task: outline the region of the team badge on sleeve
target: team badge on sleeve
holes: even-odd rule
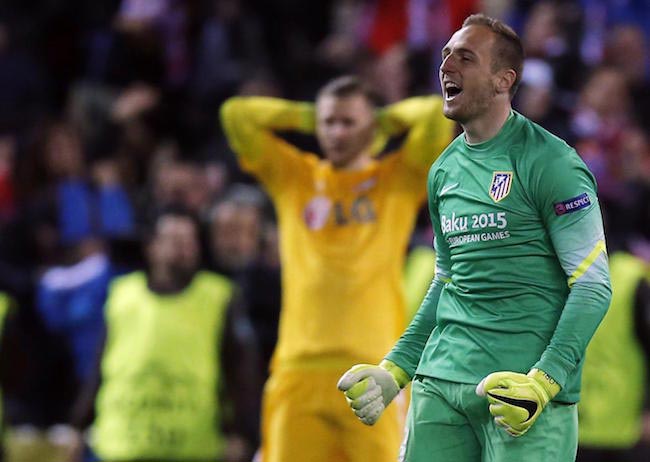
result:
[[[498,202],[507,197],[511,189],[513,172],[498,171],[493,173],[493,177],[492,182],[490,186],[489,193],[490,197],[496,202]]]
[[[578,196],[559,202],[553,204],[555,212],[555,214],[559,216],[567,213],[571,213],[585,208],[592,204],[589,196],[586,192]]]

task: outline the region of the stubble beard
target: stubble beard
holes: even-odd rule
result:
[[[468,96],[468,102],[464,105],[459,107],[455,110],[449,111],[445,111],[444,115],[448,118],[457,122],[462,125],[478,119],[483,115],[488,112],[490,106],[494,101],[494,97],[496,96],[496,92],[493,88],[486,86],[476,93],[476,97]]]

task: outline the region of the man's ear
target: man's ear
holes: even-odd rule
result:
[[[517,76],[516,72],[512,69],[506,69],[499,71],[497,75],[496,88],[497,93],[508,93],[514,84]]]

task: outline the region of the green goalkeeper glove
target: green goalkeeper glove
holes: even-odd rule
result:
[[[517,437],[522,435],[529,430],[549,401],[557,395],[561,388],[552,377],[538,369],[532,369],[527,375],[513,372],[495,372],[484,378],[477,386],[476,393],[480,396],[486,396],[490,404],[489,409],[496,423],[504,428],[510,435]]]
[[[342,376],[337,385],[339,390],[343,391],[350,406],[359,419],[366,425],[374,425],[386,407],[410,380],[407,373],[391,361],[383,360],[378,366],[366,364],[355,365]]]

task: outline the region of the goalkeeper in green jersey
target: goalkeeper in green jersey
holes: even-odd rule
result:
[[[585,348],[608,308],[611,296],[605,240],[594,178],[571,146],[511,109],[511,100],[520,81],[524,57],[521,42],[513,30],[496,19],[473,14],[443,47],[440,80],[443,88],[445,116],[460,123],[464,131],[448,147],[431,168],[428,179],[428,204],[435,235],[436,275],[414,319],[380,365],[355,365],[337,383],[361,421],[372,426],[400,389],[412,380],[412,398],[400,459],[410,462],[441,461],[467,462],[574,461],[577,445],[577,403]]]

